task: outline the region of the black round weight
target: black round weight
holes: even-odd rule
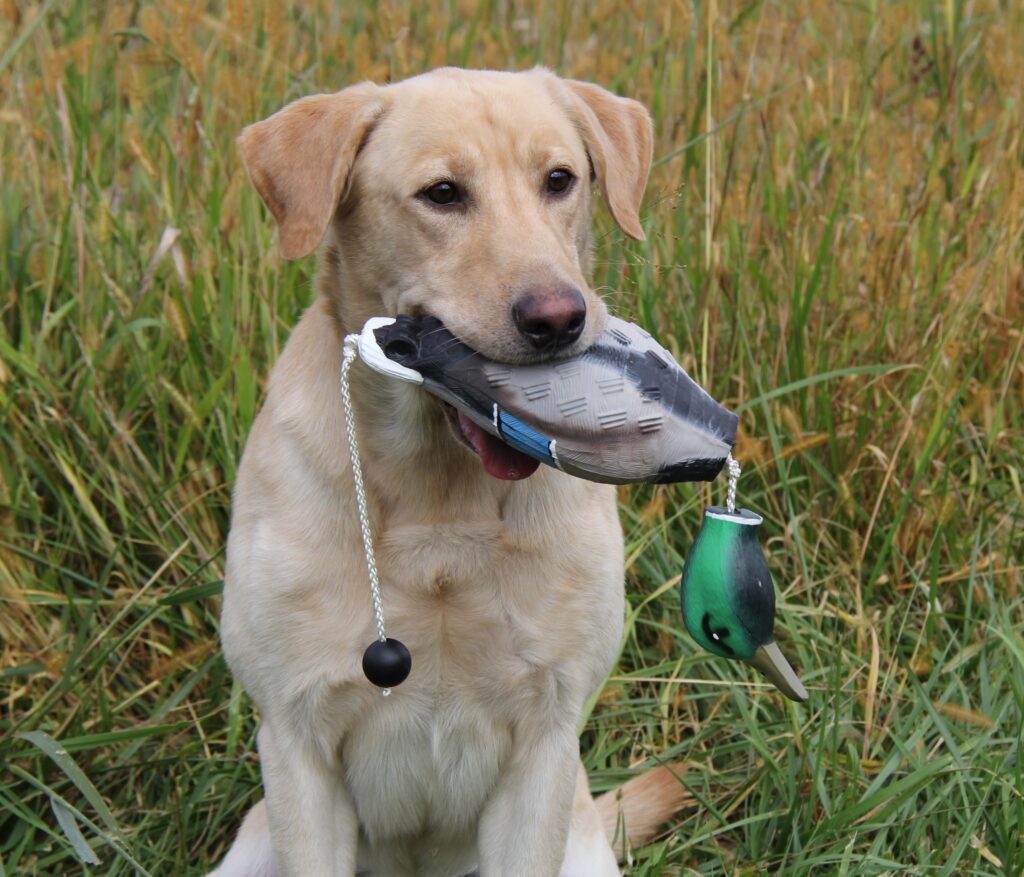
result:
[[[368,646],[363,655],[362,666],[364,673],[369,681],[380,688],[389,688],[401,684],[408,676],[411,669],[411,654],[405,645],[397,639],[388,638],[384,641],[376,640]]]

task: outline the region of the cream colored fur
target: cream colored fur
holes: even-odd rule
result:
[[[342,422],[338,380],[343,338],[373,314],[432,313],[468,343],[497,360],[516,361],[532,354],[512,323],[511,303],[534,284],[569,282],[585,292],[588,322],[577,347],[589,345],[602,328],[606,308],[587,284],[591,167],[616,221],[633,237],[643,236],[637,213],[651,158],[650,117],[639,104],[538,69],[520,74],[442,70],[383,88],[367,84],[298,101],[243,132],[239,143],[250,177],[278,222],[284,255],[300,257],[322,244],[316,301],[300,320],[271,376],[267,399],[249,438],[235,488],[221,635],[229,665],[262,713],[259,747],[267,800],[249,814],[216,877],[406,877],[456,877],[478,869],[482,877],[605,877],[619,873],[610,843],[623,813],[633,840],[644,840],[681,800],[678,782],[666,770],[647,774],[595,805],[579,760],[575,724],[616,657],[623,623],[623,552],[613,489],[542,468],[523,482],[496,481],[454,435],[439,405],[418,389],[353,368],[353,391],[389,633],[405,642],[414,657],[411,677],[386,699],[361,674],[361,654],[376,635]],[[465,210],[441,211],[416,194],[441,179],[457,181],[467,192]],[[567,196],[553,198],[543,190],[547,175],[555,167],[570,169],[578,180]]]

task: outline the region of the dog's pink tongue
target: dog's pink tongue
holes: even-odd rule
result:
[[[539,466],[539,461],[513,448],[480,427],[462,413],[458,411],[458,420],[460,429],[478,455],[486,471],[494,477],[505,480],[521,480],[533,474]]]

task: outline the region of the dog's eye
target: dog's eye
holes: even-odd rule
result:
[[[548,192],[554,194],[562,194],[568,191],[571,187],[575,179],[574,175],[566,169],[562,168],[558,168],[550,172],[547,178],[546,185]]]
[[[419,194],[434,204],[442,206],[446,206],[462,202],[462,193],[456,184],[450,181],[440,181],[428,187]]]

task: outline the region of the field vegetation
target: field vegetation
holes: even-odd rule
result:
[[[261,797],[253,710],[219,656],[217,624],[231,483],[271,365],[312,294],[313,260],[281,261],[271,220],[246,181],[233,141],[240,128],[297,97],[369,78],[383,83],[443,64],[519,69],[539,63],[642,100],[656,119],[656,160],[642,218],[648,241],[629,243],[600,210],[594,280],[618,312],[651,328],[714,395],[742,413],[740,502],[766,515],[763,533],[780,598],[778,637],[812,692],[806,706],[789,704],[747,670],[701,654],[682,629],[676,583],[704,505],[722,490],[679,486],[623,490],[630,613],[620,663],[585,718],[581,741],[594,790],[608,789],[657,761],[683,762],[689,802],[658,842],[633,852],[630,875],[959,875],[1024,873],[1024,357],[1024,6],[1016,0],[820,0],[373,2],[0,0],[0,875],[200,875],[223,854],[245,809]]]

